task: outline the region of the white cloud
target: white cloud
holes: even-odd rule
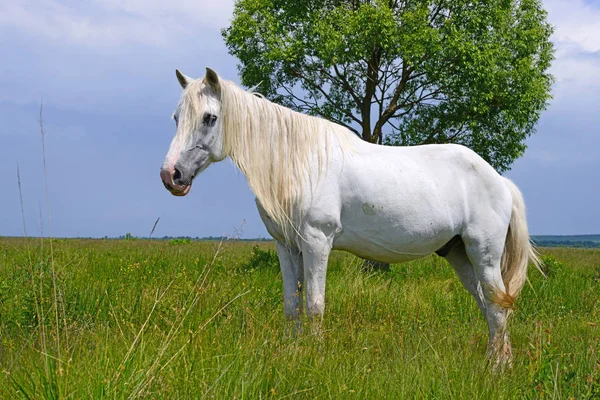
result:
[[[555,27],[554,39],[560,43],[577,45],[584,52],[595,52],[600,50],[600,7],[591,5],[582,0],[545,0],[544,5],[549,14],[549,20]]]
[[[85,2],[61,2],[54,0],[15,0],[3,4],[3,10],[0,14],[0,31],[8,29],[16,30],[19,34],[31,36],[58,44],[75,44],[96,47],[110,47],[128,43],[144,44],[155,46],[170,46],[178,38],[197,35],[201,38],[203,32],[210,31],[216,32],[227,24],[232,14],[233,4],[231,0],[212,1],[172,0],[167,2],[156,0],[92,0]]]
[[[548,20],[556,28],[552,38],[556,48],[556,58],[551,69],[557,80],[555,91],[556,97],[562,97],[565,93],[574,90],[597,90],[600,85],[600,75],[598,71],[600,67],[600,7],[591,5],[582,0],[545,0],[544,5],[548,13]]]

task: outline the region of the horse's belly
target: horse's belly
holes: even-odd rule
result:
[[[403,218],[401,216],[383,215],[379,218],[368,211],[362,216],[355,214],[352,221],[342,221],[342,229],[334,239],[333,248],[347,251],[362,258],[383,262],[394,263],[412,260],[426,256],[439,249],[457,234],[451,222],[441,217],[437,218],[415,218],[415,216]]]
[[[408,250],[404,248],[400,249],[391,249],[386,246],[382,246],[376,243],[371,243],[363,241],[358,245],[353,245],[350,243],[337,243],[334,245],[334,249],[347,251],[358,257],[369,260],[385,263],[398,263],[421,258],[431,253],[418,251],[413,254],[413,249]]]

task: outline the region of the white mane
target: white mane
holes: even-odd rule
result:
[[[233,83],[221,79],[221,109],[220,116],[225,152],[245,175],[250,186],[261,205],[272,220],[281,227],[288,238],[298,227],[302,217],[298,201],[305,198],[306,191],[312,190],[320,176],[311,176],[314,167],[312,163],[317,162],[320,175],[330,158],[330,147],[337,145],[344,152],[353,148],[353,135],[345,128],[323,119],[302,114],[273,103],[252,93],[244,91]],[[203,110],[197,95],[182,98],[182,111],[188,109]],[[187,108],[187,99],[197,104]],[[201,115],[191,119],[200,123]],[[185,90],[192,93],[196,90]]]

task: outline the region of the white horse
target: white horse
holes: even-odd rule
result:
[[[211,163],[230,157],[244,174],[255,195],[259,213],[270,234],[276,239],[284,286],[284,312],[289,319],[298,319],[302,311],[302,292],[306,293],[306,314],[313,320],[321,318],[324,312],[326,272],[331,249],[343,249],[365,259],[393,263],[416,259],[435,252],[448,260],[464,286],[474,297],[488,324],[491,350],[501,363],[510,360],[511,350],[506,324],[515,299],[524,285],[529,259],[539,267],[539,261],[529,239],[522,195],[513,183],[500,175],[482,158],[466,147],[451,144],[404,147],[386,147],[365,142],[345,128],[322,119],[301,114],[273,103],[255,94],[244,91],[207,68],[206,77],[195,80],[175,71],[184,92],[174,114],[177,130],[161,169],[162,182],[172,194],[180,196],[189,193],[193,178]]]

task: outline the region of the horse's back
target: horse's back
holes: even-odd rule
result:
[[[343,195],[349,199],[354,198],[364,202],[373,199],[392,204],[402,202],[405,206],[419,208],[437,208],[468,203],[475,199],[484,203],[495,202],[499,196],[504,198],[509,192],[503,178],[482,158],[467,147],[454,144],[396,147],[368,145],[358,149],[344,166],[340,182],[344,186]]]

